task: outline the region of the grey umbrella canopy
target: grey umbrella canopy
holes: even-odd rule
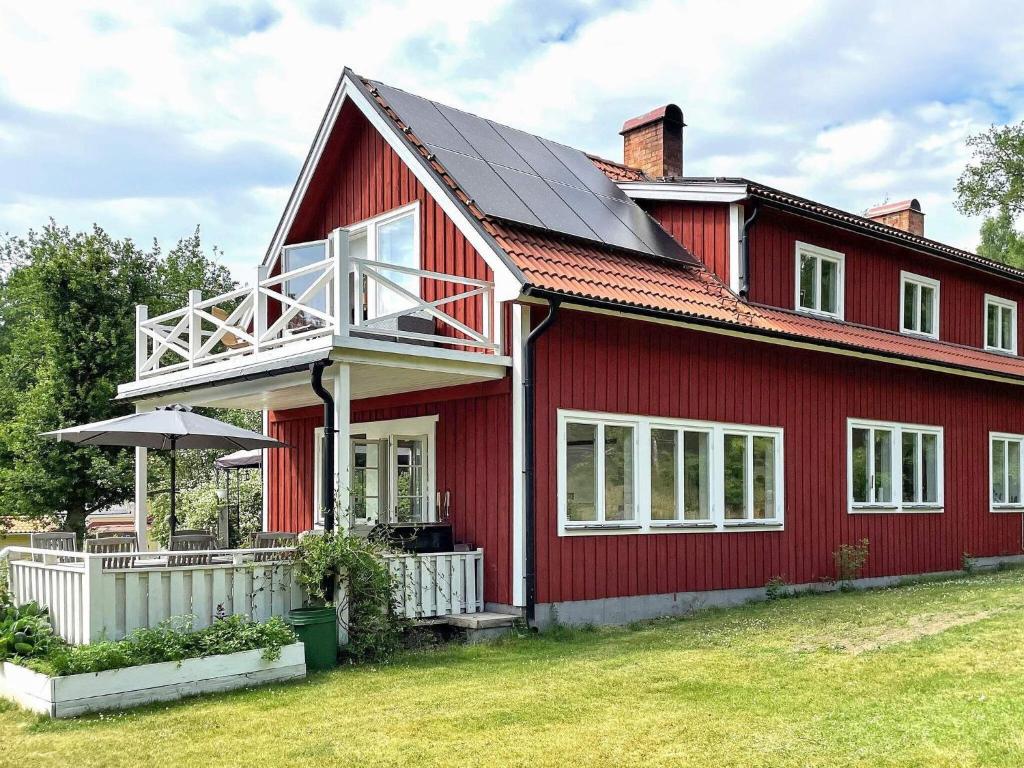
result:
[[[215,462],[215,466],[219,469],[225,470],[230,469],[253,468],[261,466],[262,460],[262,454],[260,450],[241,450],[218,458]]]
[[[171,451],[171,498],[170,528],[172,536],[176,528],[175,502],[176,468],[176,448],[216,449],[221,448],[232,448],[240,450],[286,447],[285,443],[261,434],[194,413],[186,406],[174,405],[89,424],[43,433],[42,436],[80,445],[130,447],[138,447]]]

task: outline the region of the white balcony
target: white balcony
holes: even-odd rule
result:
[[[500,341],[493,282],[425,270],[351,255],[346,230],[336,230],[329,239],[285,247],[274,264],[259,268],[254,285],[209,298],[192,290],[187,306],[150,318],[146,306],[137,307],[136,382],[212,366],[227,370],[261,360],[287,357],[289,352],[313,347],[359,345],[355,339],[405,345],[405,351],[434,357],[439,349],[479,356],[498,356]]]

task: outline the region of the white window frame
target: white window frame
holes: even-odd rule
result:
[[[939,339],[940,313],[940,281],[905,271],[901,271],[899,310],[899,322],[900,332],[904,334],[935,339]],[[914,317],[919,326],[921,321],[921,308],[920,299],[922,286],[932,289],[934,298],[933,315],[933,332],[927,333],[920,330],[906,327],[905,322],[905,312],[906,288],[908,284],[916,286],[915,297]]]
[[[990,294],[985,294],[984,298],[983,321],[983,346],[985,350],[1004,354],[1017,355],[1017,340],[1018,331],[1017,318],[1017,302]],[[989,345],[988,341],[989,335],[989,305],[1004,309],[1010,309],[1012,318],[1011,327],[1011,344],[1009,348]]]
[[[379,227],[410,216],[413,218],[413,251],[417,257],[416,269],[423,269],[423,255],[421,250],[420,221],[420,205],[418,200],[408,204],[360,221],[343,228],[347,231],[349,240],[364,236],[366,243],[366,260],[378,263],[377,232]],[[367,299],[366,319],[371,320],[381,315],[379,308],[379,286],[371,279]],[[361,298],[361,288],[357,286],[357,296]],[[355,295],[352,300],[360,300]]]
[[[940,426],[904,423],[853,418],[848,418],[846,436],[847,478],[847,506],[849,514],[892,513],[944,513],[944,429]],[[890,430],[893,435],[891,453],[892,500],[887,502],[855,502],[853,482],[853,432],[854,428]],[[936,470],[937,498],[936,502],[903,502],[902,439],[904,431],[918,434],[918,463],[920,467],[923,453],[921,434],[931,434],[936,436],[937,465]],[[873,471],[873,459],[869,464],[869,471]],[[873,482],[868,485],[873,488]]]
[[[387,479],[389,504],[396,498],[396,480],[391,468],[396,466],[395,455],[398,439],[409,438],[425,438],[424,475],[426,504],[424,512],[425,522],[436,522],[438,513],[436,498],[436,448],[437,444],[436,433],[439,418],[437,415],[351,424],[349,434],[372,440],[388,439],[389,466]],[[314,429],[314,460],[313,517],[315,529],[323,529],[323,519],[320,513],[322,502],[322,450],[323,426]],[[390,516],[391,509],[381,511]],[[339,512],[338,520],[344,516]],[[351,452],[348,460],[352,461]]]
[[[994,498],[994,469],[993,465],[994,453],[994,444],[996,440],[1020,443],[1019,462],[1019,471],[1024,472],[1024,435],[1018,434],[998,432],[989,432],[989,497],[990,511],[994,513],[1009,512],[1024,512],[1024,474],[1020,474],[1022,487],[1021,501],[1015,503],[1009,502],[996,502]],[[1008,461],[1006,462],[1007,474],[1003,476],[1004,489],[1008,487]],[[1004,451],[1004,460],[1006,455]]]
[[[805,314],[833,319],[843,320],[845,311],[845,254],[840,252],[798,241],[795,243],[794,276],[794,307],[796,311]],[[821,275],[820,264],[822,260],[833,261],[837,266],[837,295],[836,299],[837,311],[833,313],[820,310]],[[817,308],[802,307],[800,303],[801,261],[804,255],[811,256],[818,260],[819,265],[816,271],[817,278],[815,286],[815,304]]]
[[[732,531],[783,530],[785,515],[784,470],[784,431],[778,427],[678,419],[559,409],[557,416],[557,499],[559,536],[715,532]],[[599,426],[598,441],[604,426],[631,426],[634,434],[634,489],[636,512],[634,520],[603,522],[604,511],[600,502],[603,491],[602,461],[595,468],[597,487],[598,521],[568,522],[567,465],[566,445],[567,425],[572,422]],[[676,494],[677,520],[651,520],[651,429],[671,429],[679,432],[705,432],[709,434],[709,520],[682,520],[682,492]],[[725,520],[724,487],[724,437],[726,433],[765,437],[773,437],[775,449],[774,469],[775,515],[768,519]],[[677,455],[677,489],[682,480],[679,468],[682,462],[683,447],[680,436]],[[747,471],[747,483],[752,485],[752,472]],[[752,451],[747,451],[748,468],[752,458]]]

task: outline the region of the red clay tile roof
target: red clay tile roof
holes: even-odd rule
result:
[[[638,169],[588,153],[587,156],[594,164],[601,171],[613,181],[644,181],[649,180],[645,173]]]
[[[911,359],[943,367],[961,368],[985,374],[1024,379],[1024,358],[1006,356],[956,344],[908,336],[891,331],[811,317],[791,311],[743,302],[704,267],[685,267],[573,241],[503,224],[494,224],[496,239],[527,277],[531,285],[542,290],[611,305],[619,305],[625,310],[632,307],[718,325],[733,326],[738,330],[899,359]]]
[[[59,525],[53,520],[17,517],[13,516],[0,517],[0,535],[21,534],[47,532],[59,530]]]

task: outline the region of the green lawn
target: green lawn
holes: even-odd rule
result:
[[[209,697],[117,715],[49,723],[0,703],[0,764],[16,766],[161,766],[495,765],[890,766],[1020,766],[1024,760],[1024,570],[884,590],[790,599],[624,629],[562,631],[490,645],[410,654],[391,666],[341,669],[297,684]]]

